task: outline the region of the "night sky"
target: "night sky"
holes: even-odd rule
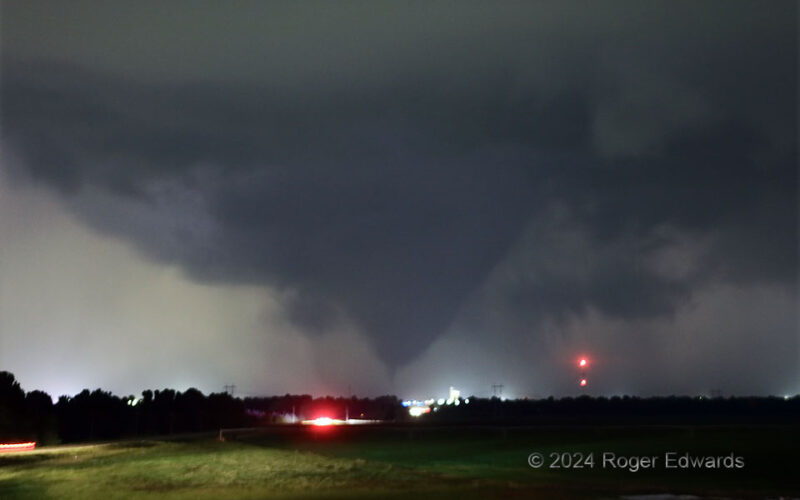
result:
[[[582,354],[591,358],[588,394],[775,394],[798,393],[798,8],[796,2],[351,2],[3,1],[2,10],[0,209],[0,368],[14,373],[26,390],[43,389],[55,395],[99,387],[123,394],[164,387],[221,391],[224,384],[236,384],[238,395],[298,393],[439,397],[453,384],[465,394],[492,395],[491,384],[503,384],[506,397],[579,394],[576,360]]]

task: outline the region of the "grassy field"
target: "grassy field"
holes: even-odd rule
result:
[[[519,429],[465,428],[292,428],[229,435],[224,443],[211,436],[45,448],[30,452],[0,455],[0,498],[166,498],[173,499],[256,498],[372,498],[376,497],[501,498],[618,498],[622,496],[667,493],[715,497],[800,496],[795,450],[800,434],[794,427],[722,427],[625,428],[587,427]],[[741,469],[665,469],[663,461],[667,451],[696,456],[740,456],[745,463]],[[623,456],[659,456],[656,467],[634,471],[602,463],[603,452]],[[563,452],[593,454],[594,467],[550,469],[550,454]],[[536,470],[528,465],[528,455],[535,451],[544,455],[544,465]]]

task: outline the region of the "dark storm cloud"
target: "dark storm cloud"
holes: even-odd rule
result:
[[[710,280],[793,286],[797,270],[796,89],[795,5],[775,2],[768,10],[749,3],[690,4],[670,2],[549,5],[418,4],[409,9],[342,8],[329,23],[310,7],[225,13],[214,23],[202,9],[130,12],[130,23],[153,21],[118,35],[101,28],[110,12],[74,17],[74,32],[34,19],[21,5],[5,8],[2,99],[4,143],[22,158],[25,173],[59,188],[78,214],[98,229],[127,238],[155,259],[181,264],[198,281],[267,283],[288,290],[287,316],[309,331],[323,330],[343,317],[353,319],[373,338],[383,359],[394,366],[411,359],[447,328],[458,310],[521,238],[525,256],[503,287],[508,314],[526,318],[563,317],[592,307],[623,319],[668,315],[700,285]],[[664,228],[707,241],[693,270],[672,277],[644,264],[673,243]],[[280,34],[247,23],[254,16]],[[130,47],[135,42],[151,53],[152,61]],[[568,215],[560,219],[552,210],[560,205]],[[40,28],[35,40],[22,29]]]

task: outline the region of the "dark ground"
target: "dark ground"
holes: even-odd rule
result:
[[[132,441],[94,445],[42,448],[34,452],[0,455],[0,498],[346,498],[353,497],[524,498],[534,496],[546,498],[618,498],[625,495],[673,494],[731,498],[800,497],[796,443],[800,442],[800,429],[795,425],[675,426],[440,426],[408,425],[402,426],[273,427],[256,431],[228,432],[224,443],[207,434],[167,440]],[[726,468],[723,458],[719,468],[666,468],[664,461],[667,452],[675,452],[675,456],[740,458],[741,467]],[[605,452],[619,457],[656,456],[655,467],[635,470],[602,460]],[[536,469],[527,464],[532,452],[542,453],[543,465]],[[555,457],[561,457],[561,468],[553,468]],[[581,469],[573,463],[582,457]],[[573,467],[564,467],[572,459]]]

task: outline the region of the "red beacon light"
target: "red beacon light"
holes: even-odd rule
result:
[[[586,358],[581,358],[578,363],[579,366],[582,367],[582,368],[587,366],[588,364],[588,362]]]
[[[581,387],[585,387],[587,384],[587,378],[586,380],[585,378],[580,380],[580,385]]]

